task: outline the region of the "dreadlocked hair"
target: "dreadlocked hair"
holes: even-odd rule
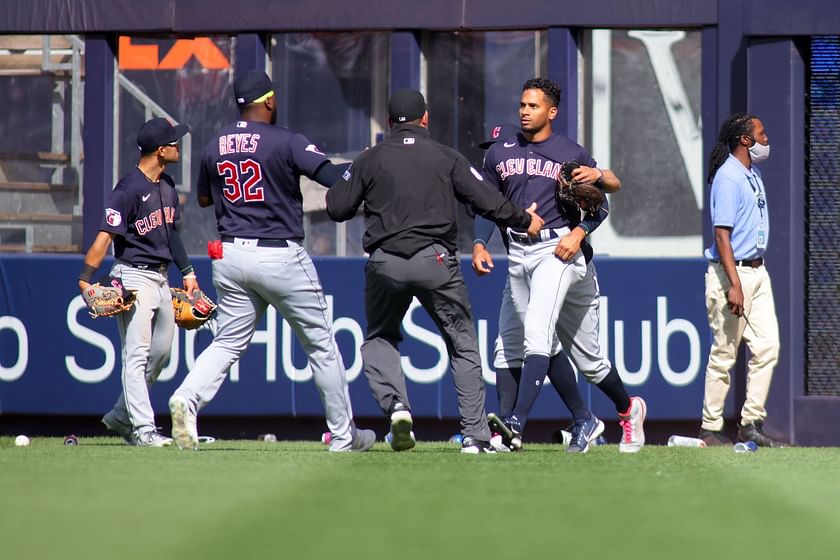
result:
[[[561,87],[554,81],[547,78],[540,77],[527,80],[523,86],[523,91],[531,89],[540,89],[548,99],[552,102],[554,106],[559,106],[561,98]]]
[[[752,120],[757,117],[747,113],[735,113],[728,118],[722,125],[720,129],[717,141],[710,155],[709,160],[707,182],[711,183],[717,171],[726,160],[729,155],[737,146],[742,136],[751,136],[754,126]]]

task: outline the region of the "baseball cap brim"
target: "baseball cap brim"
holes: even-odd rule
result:
[[[191,131],[190,126],[184,123],[173,126],[170,141],[167,143],[172,143],[182,138]]]

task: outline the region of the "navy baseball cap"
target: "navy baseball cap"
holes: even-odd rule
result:
[[[519,132],[520,128],[521,127],[509,124],[503,124],[490,127],[487,137],[489,138],[477,146],[482,149],[486,149],[499,140],[503,140],[511,137],[515,135]]]
[[[142,152],[146,153],[151,152],[162,146],[176,142],[190,132],[190,127],[186,124],[177,124],[173,126],[166,118],[155,118],[148,121],[142,125],[137,135],[137,143]]]
[[[236,77],[234,85],[234,94],[237,104],[241,106],[263,101],[275,93],[275,86],[265,71],[261,70],[252,70]]]
[[[413,121],[421,118],[426,113],[426,103],[422,94],[418,91],[410,89],[402,89],[393,94],[388,104],[389,115],[391,122],[395,124]]]

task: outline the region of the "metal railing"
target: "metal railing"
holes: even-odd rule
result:
[[[143,105],[145,114],[144,121],[154,118],[162,117],[177,125],[177,120],[117,69],[115,73],[114,100],[114,120],[113,185],[117,182],[120,176],[119,167],[119,104],[120,90],[122,89]],[[176,183],[177,190],[188,193],[191,189],[191,134],[183,137],[180,151],[181,177],[180,183]]]
[[[68,165],[76,171],[78,188],[76,204],[74,208],[74,215],[81,215],[83,200],[83,150],[82,135],[84,104],[84,83],[82,79],[82,63],[85,50],[85,42],[75,34],[62,36],[70,43],[70,60],[66,62],[52,62],[52,56],[66,50],[65,48],[52,49],[52,35],[42,35],[41,64],[42,71],[52,73],[66,71],[70,73],[69,77],[71,102],[70,107],[70,144],[69,163],[56,164],[52,179],[53,183],[64,183],[64,172]],[[51,151],[55,153],[65,153],[65,120],[67,85],[65,80],[55,79],[53,86],[52,119],[52,136]]]

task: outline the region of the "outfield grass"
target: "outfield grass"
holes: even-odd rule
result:
[[[464,559],[510,558],[581,559],[835,559],[840,557],[840,449],[799,448],[760,450],[753,454],[735,454],[730,448],[696,449],[648,446],[638,455],[620,455],[615,445],[594,448],[585,456],[567,456],[557,445],[529,445],[524,453],[492,456],[462,456],[451,443],[421,443],[414,451],[396,454],[382,442],[366,454],[329,454],[320,443],[269,443],[246,441],[218,441],[195,453],[126,447],[114,438],[84,438],[77,447],[65,447],[59,438],[35,438],[29,448],[15,448],[12,438],[0,438],[0,559],[166,560],[171,559]]]

